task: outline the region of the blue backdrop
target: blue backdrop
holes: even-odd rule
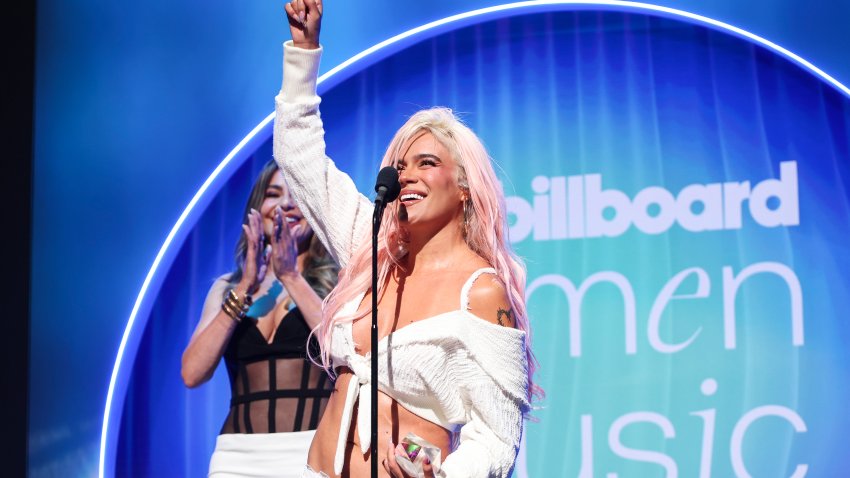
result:
[[[809,463],[815,476],[829,476],[842,465],[840,455],[820,442],[836,443],[845,416],[831,407],[847,399],[846,381],[826,389],[811,385],[846,375],[846,329],[839,320],[847,287],[840,274],[846,259],[847,98],[786,61],[738,39],[673,22],[634,17],[587,15],[537,17],[498,22],[441,37],[388,59],[330,91],[324,107],[333,151],[357,151],[347,168],[357,174],[364,191],[389,133],[418,105],[447,104],[463,112],[505,170],[519,250],[529,259],[533,311],[538,338],[535,349],[547,365],[540,377],[549,394],[540,422],[529,428],[528,476],[537,476],[546,465],[571,475],[594,463],[596,474],[612,471],[630,476],[660,473],[671,464],[655,454],[647,465],[616,443],[664,452],[686,477],[709,461],[717,475],[732,473],[732,438],[742,431],[741,457],[753,476],[791,473],[797,463]],[[166,3],[61,5],[39,2],[33,279],[30,472],[35,476],[90,476],[96,473],[104,400],[119,341],[138,290],[165,235],[205,177],[240,138],[268,113],[279,79],[279,40],[284,37],[278,5],[175,5]],[[571,203],[626,197],[629,203],[662,197],[645,217],[676,210],[663,191],[675,198],[690,185],[749,182],[753,192],[770,177],[783,200],[766,196],[764,209],[743,202],[740,229],[727,227],[730,212],[723,208],[719,229],[696,232],[684,229],[680,215],[662,232],[647,235],[637,214],[625,214],[634,225],[608,238],[573,231]],[[841,4],[808,8],[779,3],[738,6],[722,3],[692,9],[748,28],[790,48],[847,83],[842,51],[848,6]],[[327,16],[325,70],[376,41],[458,9],[452,2],[412,3],[405,16],[377,1],[366,28],[365,14],[345,5]],[[205,400],[175,388],[174,361],[130,376],[121,446],[141,454],[117,456],[124,467],[145,459],[153,471],[163,450],[144,441],[162,431],[156,424],[133,425],[145,408],[157,404],[178,414],[183,400]],[[219,207],[222,230],[196,229],[187,244],[215,239],[207,259],[188,263],[184,244],[162,288],[174,292],[173,274],[193,274],[191,294],[202,294],[212,276],[225,270],[234,235],[229,203],[243,204],[246,179],[267,155],[261,151],[231,178],[231,196],[217,196],[207,214]],[[160,296],[150,316],[135,371],[150,357],[173,355],[195,323],[190,296]],[[180,445],[205,443],[185,457],[185,472],[196,474],[222,413],[212,405],[201,414],[185,413],[173,438]],[[577,286],[599,277],[607,279],[584,297],[581,354],[565,356],[571,336],[567,280]],[[782,264],[800,282],[802,341],[793,335],[793,280],[769,270],[746,280],[743,272],[758,264]],[[675,302],[650,326],[653,306],[665,284],[684,270],[682,286],[667,295],[697,295],[706,283],[705,299]],[[727,294],[738,278],[742,283],[732,304],[737,312],[736,344],[728,347]],[[762,225],[757,216],[782,216],[796,199],[798,224]],[[157,311],[168,303],[186,311],[181,323],[165,324]],[[630,341],[628,289],[618,273],[634,291],[635,339]],[[704,459],[707,424],[714,417],[713,451]],[[698,332],[693,341],[678,352],[662,351],[664,343],[681,343]],[[778,412],[743,429],[742,420],[767,411]],[[543,453],[556,445],[560,451],[544,465]],[[400,68],[420,68],[421,75],[398,74]],[[795,413],[808,432],[795,433]],[[596,181],[608,195],[590,193]],[[612,207],[601,215],[617,224]],[[567,431],[558,441],[553,430]]]
[[[526,436],[527,449],[516,476],[591,476],[612,472],[627,476],[784,476],[809,465],[816,476],[832,476],[844,469],[840,441],[830,441],[850,424],[840,405],[847,402],[848,328],[839,311],[847,307],[846,248],[841,242],[848,234],[847,196],[850,102],[846,96],[786,59],[742,39],[680,21],[635,14],[563,11],[490,21],[420,42],[376,63],[325,92],[323,106],[330,156],[340,159],[368,192],[377,159],[397,126],[421,105],[446,104],[462,114],[498,160],[508,195],[513,240],[529,266],[529,300],[541,369],[539,381],[549,394]],[[179,380],[179,359],[212,278],[227,269],[250,176],[270,154],[267,141],[233,177],[196,225],[161,286],[132,371],[120,429],[117,476],[203,475],[228,399],[224,373],[203,389],[187,391]],[[836,384],[825,391],[817,386],[826,380]]]

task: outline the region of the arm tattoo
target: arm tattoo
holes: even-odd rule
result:
[[[503,316],[507,318],[507,320],[513,323],[513,312],[510,308],[506,310],[499,307],[497,314],[497,321],[500,326],[506,326],[502,319]]]

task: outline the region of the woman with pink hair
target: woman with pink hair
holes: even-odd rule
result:
[[[312,444],[304,477],[368,477],[371,464],[370,447],[376,446],[382,477],[508,477],[513,467],[530,401],[538,390],[532,380],[535,367],[524,301],[525,269],[510,251],[503,194],[483,143],[445,107],[416,112],[395,134],[380,165],[397,167],[401,189],[399,200],[385,209],[378,253],[378,291],[371,290],[371,244],[369,233],[373,206],[326,155],[316,85],[321,48],[318,41],[323,7],[318,0],[295,0],[285,5],[293,40],[285,44],[283,87],[276,99],[274,154],[301,209],[315,233],[342,267],[338,285],[323,303],[322,321],[317,331],[321,348],[321,364],[336,378],[334,390]],[[370,330],[371,296],[375,292],[378,302],[379,396],[371,397]],[[378,401],[378,443],[370,443],[370,408],[372,398]],[[409,443],[427,444],[417,459],[418,447]]]

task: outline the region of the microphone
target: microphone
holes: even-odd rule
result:
[[[401,188],[398,179],[398,173],[395,167],[391,166],[386,166],[379,171],[376,182],[375,189],[377,196],[374,202],[383,206],[393,201],[398,197]]]

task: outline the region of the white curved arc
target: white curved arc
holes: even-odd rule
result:
[[[381,42],[351,57],[319,77],[319,82],[329,79],[352,65],[377,52],[423,32],[469,19],[512,10],[549,6],[576,7],[602,7],[636,11],[641,13],[654,12],[677,18],[683,17],[713,28],[733,33],[781,54],[814,73],[850,97],[850,89],[828,74],[800,56],[773,42],[733,25],[704,16],[673,8],[639,2],[608,0],[586,0],[582,1],[564,0],[531,0],[483,8],[443,18],[406,31]]]
[[[535,7],[559,6],[574,8],[604,7],[608,9],[631,10],[641,13],[655,12],[675,18],[687,18],[701,24],[732,33],[752,41],[784,56],[810,71],[842,92],[850,99],[850,89],[808,61],[788,50],[759,36],[729,24],[700,15],[672,8],[638,2],[608,0],[604,1],[534,0],[506,4],[483,8],[443,18],[406,31],[370,47],[346,60],[319,77],[318,84],[323,83],[368,57],[388,47],[427,31],[479,17]],[[202,185],[183,211],[165,239],[146,276],[132,310],[120,342],[112,372],[106,397],[100,444],[98,474],[99,478],[104,478],[105,453],[111,407],[123,356],[138,313],[147,291],[166,253],[183,225],[196,205],[234,157],[266,127],[275,118],[272,112],[248,134],[236,146],[221,162]],[[514,470],[519,473],[525,476],[525,470]]]

